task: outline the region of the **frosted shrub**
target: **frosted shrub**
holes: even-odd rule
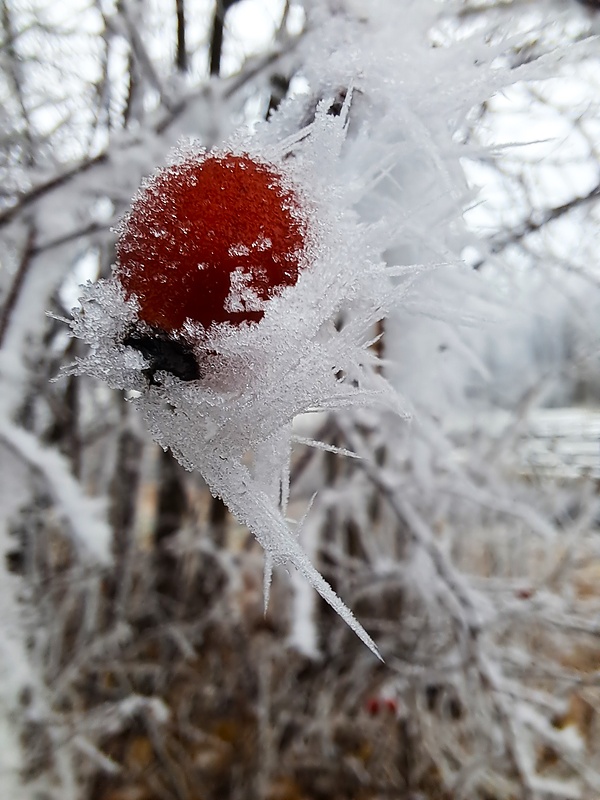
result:
[[[267,592],[273,563],[294,565],[374,651],[374,643],[307,559],[298,542],[297,531],[285,521],[292,422],[295,415],[374,402],[398,409],[397,396],[373,368],[375,357],[368,347],[376,323],[404,289],[401,269],[394,285],[376,247],[377,230],[359,224],[334,176],[345,138],[351,93],[338,117],[326,113],[332,101],[321,103],[313,122],[298,135],[275,145],[262,142],[260,133],[211,155],[188,148],[144,186],[120,229],[119,261],[112,279],[88,288],[72,326],[75,334],[90,343],[90,354],[75,368],[107,380],[111,386],[132,390],[156,441],[171,449],[186,468],[199,469],[210,487],[255,534],[267,553]],[[205,179],[205,170],[218,171],[210,180]]]
[[[595,261],[597,41],[589,36],[599,20],[590,4],[493,0],[254,0],[198,4],[165,0],[59,3],[6,1],[0,18],[3,46],[1,63],[0,334],[3,595],[0,713],[2,786],[6,797],[108,800],[139,798],[415,797],[490,800],[598,797],[598,488],[592,476],[550,482],[545,474],[515,475],[516,457],[528,429],[526,411],[540,401],[536,383],[550,365],[533,355],[560,341],[572,383],[582,355],[593,370]],[[509,364],[505,386],[518,407],[499,431],[485,408],[504,390],[493,382],[497,362]],[[244,62],[235,34],[278,5],[258,52]],[[573,282],[563,282],[564,259],[578,282],[585,353],[565,328]],[[261,551],[209,496],[199,472],[266,547],[266,592]],[[466,186],[461,159],[468,159],[470,180],[514,187],[492,206]],[[373,650],[375,646],[336,595],[344,599],[386,660],[383,666],[312,588],[311,582]],[[534,82],[504,93],[504,83],[564,72],[571,77],[552,89]],[[527,297],[516,291],[532,261],[540,277]],[[68,338],[64,323],[83,281],[88,284]],[[551,140],[555,116],[568,122],[570,144]],[[51,381],[62,364],[77,360],[66,380]],[[507,319],[516,321],[519,334],[509,343]],[[541,114],[531,128],[531,97]],[[481,237],[461,223],[463,209]],[[556,57],[546,51],[571,41]]]
[[[131,390],[155,439],[187,468],[200,470],[211,490],[249,527],[266,551],[265,600],[274,563],[296,567],[375,652],[374,643],[306,557],[298,541],[299,528],[286,520],[292,423],[297,414],[376,403],[402,414],[400,399],[374,367],[377,357],[371,348],[377,322],[402,301],[408,313],[426,311],[438,315],[437,301],[412,289],[419,272],[448,259],[452,225],[467,195],[447,117],[458,126],[459,112],[491,89],[482,76],[478,81],[453,53],[424,48],[414,31],[425,31],[432,15],[414,7],[414,26],[391,28],[387,4],[374,4],[368,21],[352,13],[338,18],[314,9],[315,21],[323,23],[322,32],[306,40],[307,77],[313,96],[321,98],[312,109],[303,97],[289,99],[269,123],[260,124],[254,135],[239,134],[209,154],[192,143],[179,149],[170,165],[145,183],[119,230],[118,261],[112,278],[88,288],[72,324],[74,334],[90,344],[90,352],[74,369],[105,379],[111,386]],[[435,69],[435,92],[423,91],[422,72]],[[449,306],[460,296],[446,292]]]

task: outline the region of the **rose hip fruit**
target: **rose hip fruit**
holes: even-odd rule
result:
[[[297,194],[273,165],[261,162],[248,155],[221,154],[194,157],[160,171],[139,193],[122,225],[117,245],[116,277],[121,283],[128,298],[135,296],[139,304],[139,319],[168,333],[179,332],[187,319],[208,329],[213,323],[259,322],[264,313],[264,303],[287,287],[294,285],[305,262],[306,223]]]

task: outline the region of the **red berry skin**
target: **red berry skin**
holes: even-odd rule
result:
[[[387,698],[384,702],[386,709],[392,714],[396,715],[398,711],[398,705],[397,701],[392,698]]]
[[[376,716],[381,709],[381,704],[378,698],[374,697],[369,697],[365,702],[365,707],[368,713],[372,716]]]
[[[243,277],[243,283],[259,301],[265,301],[296,283],[305,261],[306,224],[297,195],[272,165],[257,161],[248,155],[225,154],[194,157],[159,172],[139,194],[123,223],[117,245],[116,277],[121,283],[128,299],[135,295],[139,303],[139,319],[168,333],[179,332],[187,319],[208,329],[213,323],[259,322],[265,310],[230,301],[232,273]]]

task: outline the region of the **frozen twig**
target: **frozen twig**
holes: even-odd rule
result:
[[[34,435],[5,420],[0,420],[0,441],[31,468],[37,476],[42,478],[46,488],[50,493],[57,506],[58,513],[64,516],[77,546],[81,554],[100,564],[110,563],[110,547],[112,533],[104,517],[103,503],[85,496],[79,483],[72,475],[67,461],[61,454],[42,445]]]
[[[340,419],[336,422],[344,436],[345,440],[360,457],[358,465],[386,499],[400,520],[408,526],[412,539],[427,555],[453,603],[453,614],[462,629],[473,639],[478,638],[482,625],[482,612],[488,605],[485,598],[469,586],[436,542],[433,533],[425,521],[409,501],[401,497],[383,470],[379,468],[370,455],[368,447],[354,425],[346,419]]]

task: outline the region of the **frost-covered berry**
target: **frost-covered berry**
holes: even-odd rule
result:
[[[306,223],[297,191],[274,165],[262,162],[246,154],[225,153],[194,156],[160,171],[139,193],[121,227],[117,248],[116,275],[128,298],[135,297],[139,304],[139,319],[168,333],[179,332],[187,319],[208,329],[213,323],[259,322],[269,299],[297,282],[299,272],[305,263]]]

